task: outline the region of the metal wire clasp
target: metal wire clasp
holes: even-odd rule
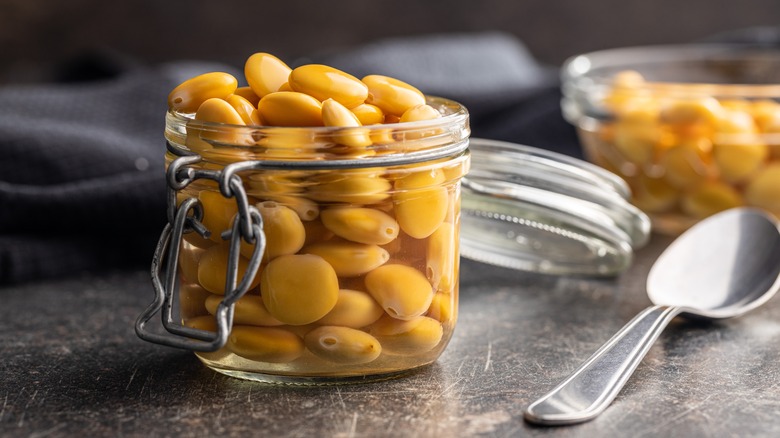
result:
[[[198,169],[192,166],[202,160],[199,155],[185,155],[175,159],[169,166],[166,176],[168,189],[168,223],[163,230],[155,250],[151,267],[151,278],[155,294],[154,302],[136,319],[135,332],[141,339],[158,344],[204,352],[214,352],[226,344],[233,320],[234,305],[247,291],[256,275],[262,260],[266,242],[261,215],[255,207],[249,204],[241,179],[236,173],[250,167],[245,163],[236,163],[226,166],[221,170],[210,170]],[[173,319],[173,305],[174,293],[179,289],[178,259],[183,235],[194,231],[205,238],[209,237],[212,230],[207,230],[201,221],[203,217],[203,206],[197,198],[187,197],[177,207],[177,193],[198,179],[217,180],[221,194],[227,198],[234,197],[238,207],[238,211],[231,228],[222,234],[222,238],[230,241],[225,291],[225,296],[218,306],[215,317],[217,332],[186,327]],[[250,244],[254,244],[254,250],[240,282],[237,282],[241,239]],[[162,324],[167,333],[150,332],[146,325],[153,316],[161,310]]]

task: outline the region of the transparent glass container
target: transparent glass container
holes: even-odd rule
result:
[[[741,45],[711,44],[624,48],[596,52],[577,56],[567,61],[562,72],[564,98],[562,104],[565,117],[576,126],[587,158],[625,179],[632,190],[632,202],[650,216],[655,230],[666,234],[677,234],[699,220],[726,209],[744,205],[762,208],[780,216],[780,59],[780,51]]]
[[[289,384],[318,384],[381,379],[429,364],[443,352],[454,330],[458,312],[459,235],[461,191],[459,183],[469,167],[467,110],[456,102],[428,96],[427,103],[440,111],[441,119],[350,128],[308,127],[243,127],[197,121],[185,115],[169,112],[166,117],[170,236],[167,245],[162,238],[155,261],[160,272],[154,282],[164,309],[178,296],[181,321],[168,309],[172,319],[165,324],[173,339],[136,329],[146,340],[194,349],[200,360],[218,372],[246,379]]]

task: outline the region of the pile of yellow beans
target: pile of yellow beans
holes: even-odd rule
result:
[[[721,97],[717,86],[692,84],[648,83],[637,71],[623,71],[616,74],[603,102],[612,117],[606,121],[580,123],[579,130],[585,151],[589,159],[624,178],[632,188],[634,204],[651,216],[658,231],[676,234],[701,219],[726,209],[746,205],[762,208],[780,217],[780,104],[774,100]]]
[[[215,353],[197,353],[206,364],[218,369],[292,376],[350,376],[389,373],[428,364],[437,358],[451,337],[457,316],[460,197],[459,181],[469,167],[467,154],[452,158],[386,167],[308,170],[253,170],[239,173],[250,201],[262,215],[266,244],[261,266],[247,294],[236,303],[231,333],[226,346]],[[206,169],[220,169],[226,164],[247,159],[314,160],[347,157],[371,158],[391,144],[396,152],[402,144],[443,145],[442,129],[426,124],[423,129],[404,129],[405,123],[442,119],[443,110],[428,104],[421,91],[396,79],[375,75],[360,79],[325,65],[306,65],[292,69],[271,54],[257,53],[248,58],[244,72],[248,87],[238,87],[237,79],[226,73],[209,73],[187,80],[169,94],[170,111],[188,115],[192,121],[183,138],[169,135],[168,139],[200,154],[204,159],[199,165]],[[177,195],[179,200],[196,197],[203,207],[202,224],[211,232],[207,239],[193,232],[185,234],[179,259],[181,312],[186,326],[215,330],[215,313],[224,295],[229,245],[220,235],[229,228],[238,211],[235,199],[223,197],[213,181],[196,181]],[[244,273],[255,246],[242,241],[238,276]]]
[[[331,67],[317,64],[305,65],[292,69],[279,59],[267,53],[256,53],[248,58],[244,71],[247,86],[239,87],[237,78],[225,72],[206,73],[190,79],[177,86],[168,96],[169,110],[182,114],[194,114],[193,121],[187,129],[186,147],[220,164],[258,157],[297,160],[304,159],[355,158],[387,153],[383,145],[405,141],[410,150],[440,145],[448,141],[438,129],[400,127],[397,123],[434,121],[442,117],[441,110],[428,104],[425,95],[416,88],[402,81],[382,75],[369,75],[361,79]],[[337,132],[325,133],[310,129],[315,127],[336,128]],[[397,125],[397,129],[376,129],[381,125]],[[290,128],[269,132],[261,127]],[[246,146],[240,150],[226,150],[226,146]]]

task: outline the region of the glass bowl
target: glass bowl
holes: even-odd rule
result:
[[[619,48],[580,55],[567,60],[562,71],[564,117],[576,127],[587,159],[622,177],[632,189],[632,202],[650,216],[655,230],[667,234],[678,234],[699,220],[726,209],[743,205],[760,207],[780,217],[780,54],[779,50],[743,45],[706,44]]]

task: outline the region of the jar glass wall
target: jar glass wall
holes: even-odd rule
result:
[[[314,383],[383,377],[432,363],[446,347],[457,321],[458,297],[460,202],[460,178],[468,171],[468,116],[462,105],[430,96],[427,103],[438,110],[443,117],[426,121],[343,128],[238,127],[197,121],[171,111],[166,117],[167,165],[180,156],[199,155],[189,166],[191,174],[218,172],[235,163],[244,163],[237,172],[250,205],[256,206],[262,218],[265,246],[260,266],[246,293],[236,302],[226,345],[217,351],[196,353],[205,364],[219,372],[240,377],[273,382]],[[235,199],[225,196],[215,179],[195,179],[168,200],[178,205],[193,198],[202,208],[200,222],[209,233],[185,232],[180,246],[177,277],[183,326],[216,332],[215,315],[230,285],[226,274],[231,245],[226,237],[240,208]],[[255,250],[253,243],[241,241],[237,272],[240,281]]]

